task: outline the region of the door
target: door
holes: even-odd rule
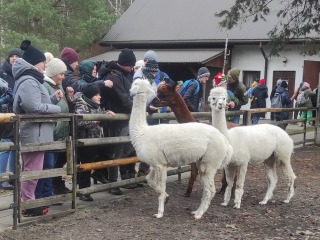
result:
[[[311,87],[311,89],[313,89],[318,85],[319,79],[320,65],[320,61],[313,61],[305,60],[304,62],[303,77],[303,81],[305,81],[309,83]]]

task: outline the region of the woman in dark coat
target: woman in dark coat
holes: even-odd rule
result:
[[[251,109],[258,108],[266,108],[266,100],[268,97],[268,89],[266,85],[265,84],[265,79],[260,79],[259,81],[259,85],[254,88],[252,92],[251,103]],[[260,112],[262,113],[253,113],[252,116],[252,124],[258,124],[259,121],[261,117],[265,118],[265,112]]]

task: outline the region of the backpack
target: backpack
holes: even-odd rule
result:
[[[280,93],[275,93],[273,97],[271,99],[271,108],[280,108],[284,107],[282,105],[282,97]]]
[[[190,80],[186,80],[182,85],[178,91],[179,94],[183,97],[186,92],[187,89],[189,85],[192,81],[196,81],[197,85],[196,91],[194,92],[193,96],[197,94],[199,92],[200,88],[200,84],[197,80],[193,79],[188,79]]]
[[[305,92],[303,91],[302,91],[298,94],[297,99],[297,103],[296,103],[298,107],[300,106],[304,106],[308,101],[309,99],[310,98],[305,96]]]

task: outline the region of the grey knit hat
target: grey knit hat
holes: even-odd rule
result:
[[[144,58],[145,59],[149,60],[153,60],[157,62],[158,62],[158,57],[156,53],[152,50],[149,50],[145,53]]]
[[[282,79],[278,79],[276,85],[279,86],[280,86],[283,80]]]
[[[21,49],[17,48],[13,48],[9,51],[8,56],[8,60],[12,55],[16,55],[21,58],[23,54],[23,51]]]
[[[208,76],[210,76],[210,72],[207,67],[201,67],[198,71],[197,76],[198,78]]]

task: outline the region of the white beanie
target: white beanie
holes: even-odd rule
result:
[[[136,69],[137,68],[143,67],[145,64],[143,60],[138,60],[135,64],[134,68]]]
[[[55,57],[51,54],[53,53],[47,52],[44,53],[44,54],[46,58],[46,63],[47,63]]]
[[[61,60],[57,58],[52,58],[47,64],[47,66],[45,70],[45,74],[49,77],[52,77],[61,73],[65,73],[67,69],[67,68],[64,62]]]

